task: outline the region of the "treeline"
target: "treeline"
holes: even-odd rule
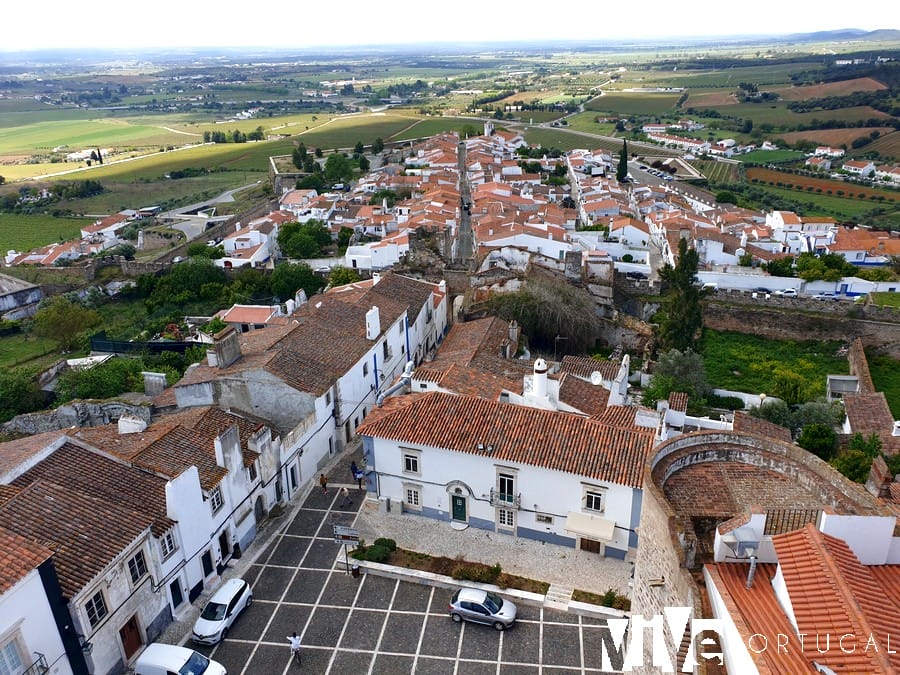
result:
[[[496,102],[509,97],[515,94],[516,90],[505,90],[492,94],[476,98],[472,102],[472,107],[477,107]]]
[[[44,193],[37,187],[20,188],[16,191],[7,192],[0,197],[0,210],[7,212],[15,212],[26,213],[31,212],[32,209],[61,201],[86,198],[101,194],[106,190],[98,180],[82,180],[54,184],[51,191]]]
[[[787,108],[793,112],[800,113],[811,112],[815,110],[837,110],[851,107],[868,106],[894,117],[900,117],[900,107],[895,100],[896,93],[888,89],[876,91],[858,92],[845,95],[787,102]],[[882,120],[880,124],[891,123],[887,120]],[[892,120],[896,126],[897,120]]]
[[[265,134],[262,127],[259,126],[248,134],[238,130],[234,130],[229,132],[217,131],[203,131],[203,143],[226,143],[230,142],[235,143],[244,143],[248,141],[260,141],[265,139]]]

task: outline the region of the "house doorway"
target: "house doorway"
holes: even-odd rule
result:
[[[221,557],[224,562],[230,555],[231,551],[229,541],[229,536],[227,530],[221,532],[218,539],[221,553]]]
[[[465,496],[459,495],[451,495],[451,516],[454,521],[467,522],[467,500]]]
[[[206,550],[201,557],[201,563],[204,577],[209,577],[213,572],[213,565],[212,554],[210,550]]]
[[[579,548],[584,551],[592,553],[601,554],[603,551],[603,544],[599,541],[593,540],[582,536],[579,541]]]
[[[138,624],[137,616],[133,615],[119,631],[121,640],[125,654],[125,661],[130,660],[135,653],[139,650],[143,643]]]
[[[172,601],[172,606],[177,609],[183,603],[184,599],[180,583],[180,578],[177,578],[170,583],[170,590]]]

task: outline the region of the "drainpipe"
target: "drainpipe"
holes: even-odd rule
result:
[[[381,407],[385,398],[390,395],[403,388],[409,386],[414,367],[414,363],[411,361],[407,361],[399,381],[383,392],[379,393],[376,400],[377,406]]]
[[[752,586],[756,571],[757,563],[757,555],[751,555],[749,559],[750,561],[750,566],[746,583],[746,588],[750,589]]]

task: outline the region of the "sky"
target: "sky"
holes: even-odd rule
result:
[[[447,42],[636,39],[657,40],[668,35],[677,37],[784,34],[848,28],[871,30],[882,28],[900,29],[900,10],[893,0],[866,1],[864,12],[837,11],[837,6],[808,0],[753,0],[749,1],[697,0],[688,3],[669,0],[644,0],[639,3],[574,0],[558,3],[523,0],[513,3],[491,3],[484,0],[456,0],[447,3],[434,0],[357,0],[242,3],[205,0],[156,0],[144,3],[124,3],[119,0],[45,0],[37,4],[15,0],[4,6],[0,28],[0,50],[10,52],[52,48],[165,48],[267,46],[300,47]]]

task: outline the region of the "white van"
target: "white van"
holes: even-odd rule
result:
[[[228,675],[225,667],[219,663],[209,659],[198,652],[181,646],[158,643],[151,643],[139,656],[135,665],[135,675]]]

